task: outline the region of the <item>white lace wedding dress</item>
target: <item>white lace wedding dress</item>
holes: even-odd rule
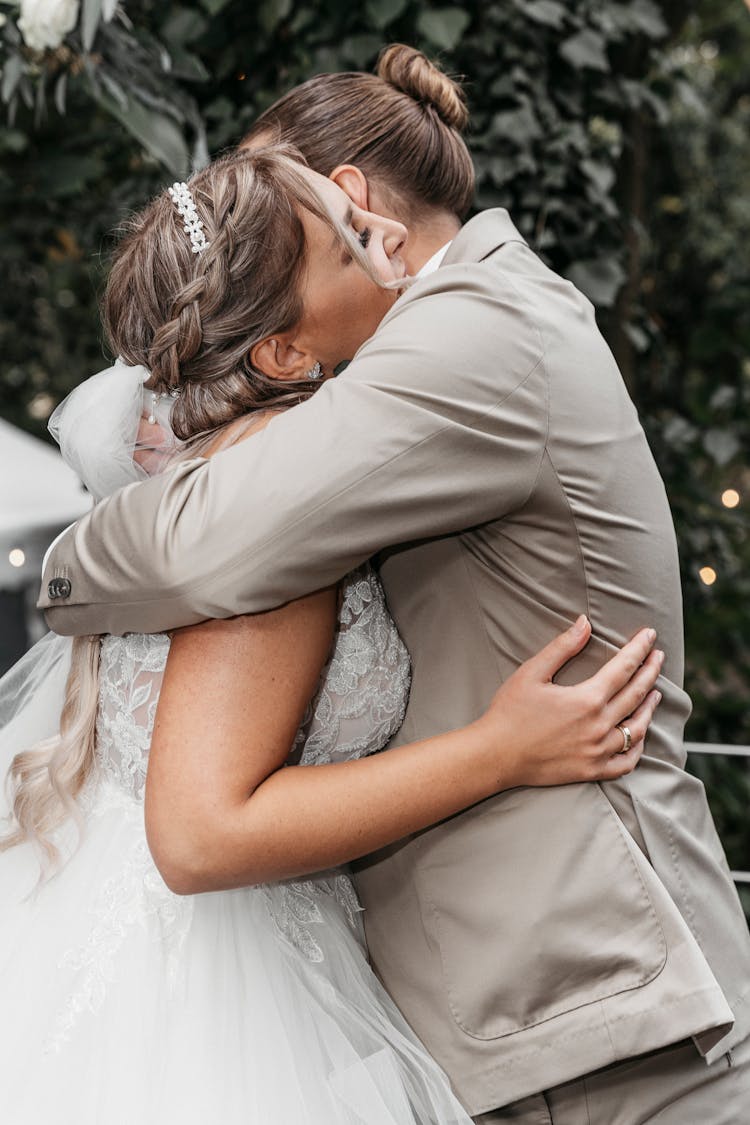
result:
[[[70,855],[52,880],[34,892],[38,869],[33,850],[24,844],[0,855],[0,1119],[4,1125],[420,1125],[469,1124],[443,1076],[416,1039],[369,969],[363,945],[360,911],[351,882],[342,871],[263,887],[180,897],[169,891],[151,859],[144,832],[143,797],[150,739],[170,641],[166,635],[131,635],[102,639],[96,770],[83,791],[83,841],[70,824],[57,837]],[[304,765],[358,757],[382,748],[401,723],[408,691],[408,657],[388,613],[377,577],[366,568],[345,581],[335,649],[295,747]]]

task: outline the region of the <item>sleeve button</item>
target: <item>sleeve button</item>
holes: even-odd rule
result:
[[[67,598],[70,596],[72,587],[70,581],[66,578],[54,578],[48,584],[47,590],[49,598],[53,600],[60,598]]]

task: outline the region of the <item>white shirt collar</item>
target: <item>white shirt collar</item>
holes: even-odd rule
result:
[[[422,267],[415,276],[418,278],[425,277],[437,270],[440,265],[452,242],[451,240],[438,250]]]

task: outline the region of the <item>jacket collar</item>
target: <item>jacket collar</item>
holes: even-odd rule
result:
[[[496,208],[479,213],[464,225],[453,240],[441,264],[443,266],[464,262],[478,262],[485,259],[501,246],[509,242],[527,243],[520,234],[510,218],[508,211],[502,208]]]

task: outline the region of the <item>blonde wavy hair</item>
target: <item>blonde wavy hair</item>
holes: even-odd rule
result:
[[[195,255],[171,197],[164,191],[125,225],[111,268],[102,307],[103,322],[112,350],[128,363],[150,369],[149,387],[157,391],[179,389],[171,417],[174,433],[185,442],[181,456],[193,455],[224,427],[258,411],[285,409],[308,398],[320,385],[308,379],[280,384],[253,366],[250,353],[257,342],[298,325],[304,313],[301,286],[306,264],[305,232],[300,215],[303,208],[325,221],[375,284],[380,284],[356,236],[332,215],[301,170],[302,156],[287,144],[228,154],[192,177],[189,185],[210,246]],[[58,735],[15,756],[7,776],[12,811],[8,831],[0,840],[0,851],[30,841],[40,850],[43,879],[59,866],[60,852],[52,834],[71,817],[81,824],[77,799],[95,764],[100,637],[75,638]]]

